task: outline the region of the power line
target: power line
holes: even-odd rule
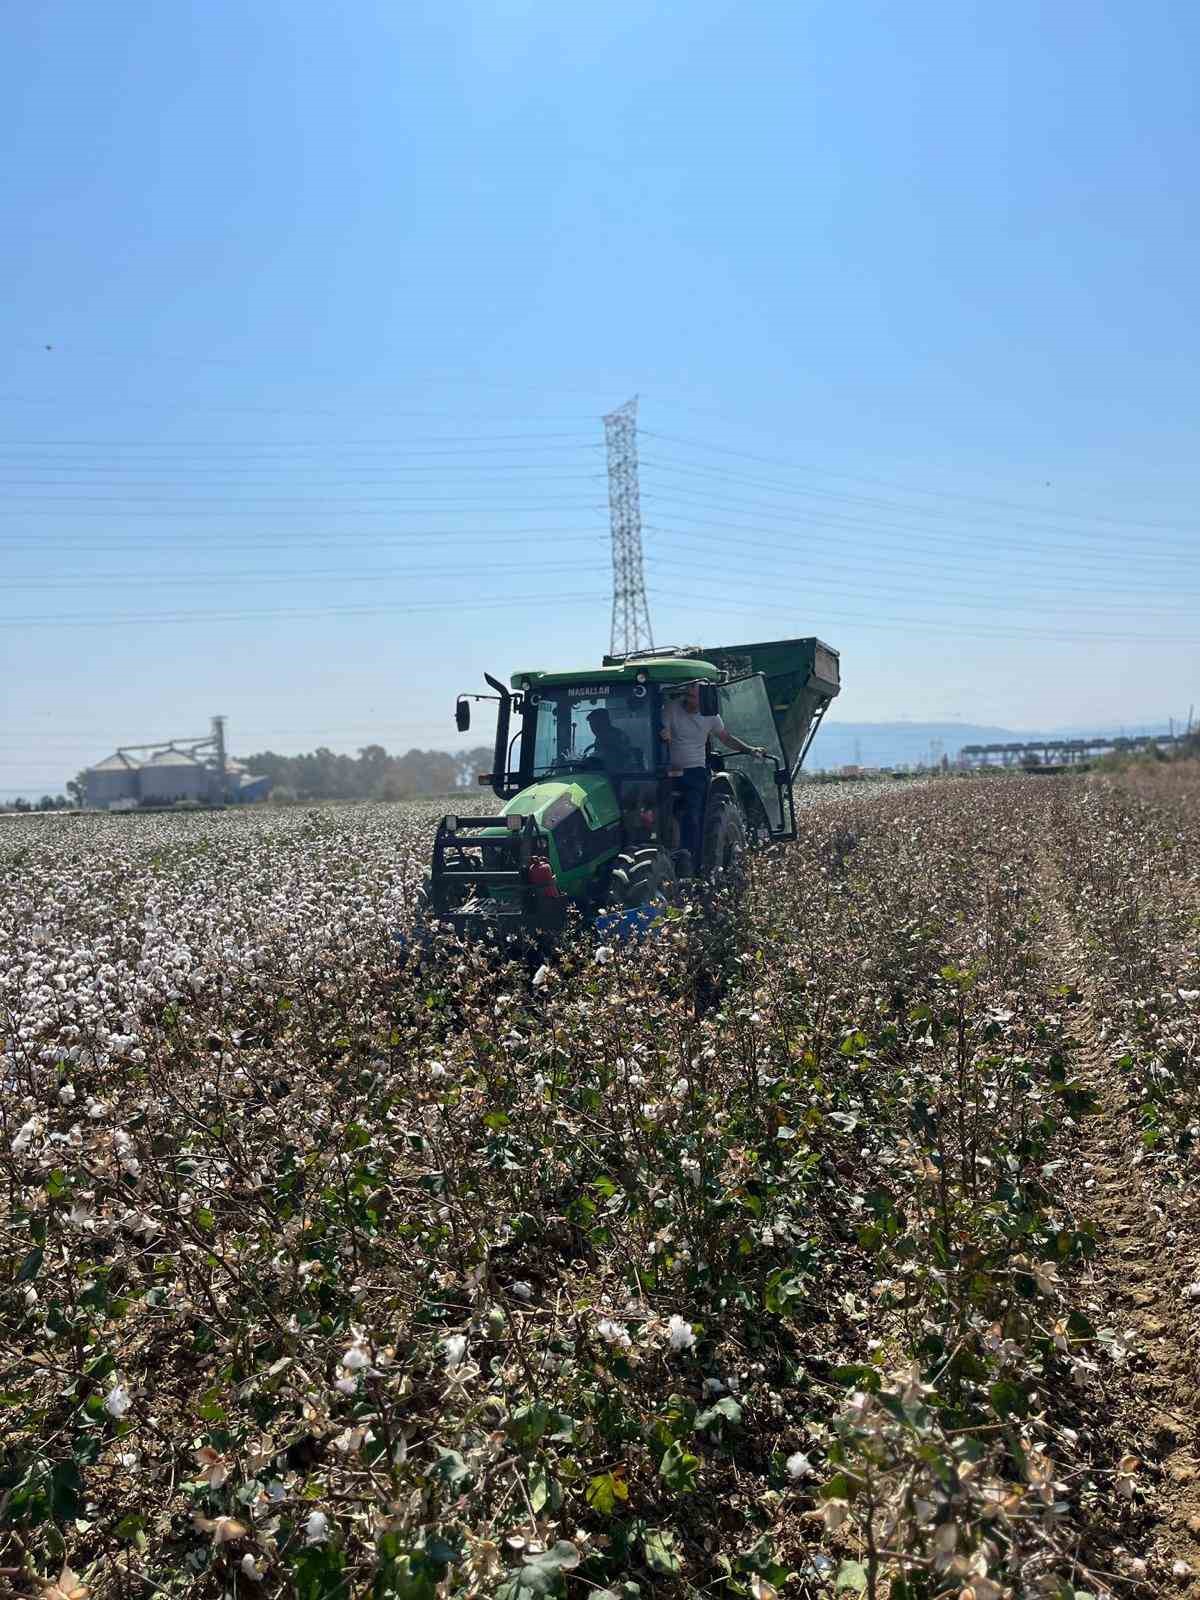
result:
[[[1075,586],[1070,582],[1092,571],[1102,574],[1101,581],[1077,585],[1090,591],[1103,589],[1124,594],[1145,592],[1147,588],[1118,577],[1118,566],[1077,561],[1042,567],[1031,561],[1018,565],[1011,552],[983,553],[983,561],[966,561],[959,552],[939,561],[913,561],[902,552],[870,544],[854,548],[833,550],[816,567],[808,550],[757,541],[725,539],[716,534],[684,532],[649,523],[648,530],[665,533],[665,540],[656,540],[646,559],[659,560],[664,551],[692,561],[694,546],[700,558],[727,548],[754,550],[774,557],[793,556],[799,565],[792,570],[805,577],[837,571],[852,575],[894,573],[902,576],[976,578],[992,583],[1018,575],[1029,580],[1051,584],[1056,588]],[[1172,561],[1165,572],[1147,571],[1147,576],[1167,580],[1147,586],[1154,591],[1181,592],[1179,563]],[[1001,572],[991,572],[987,562],[1003,563]],[[862,562],[834,559],[855,557],[862,550]],[[1194,577],[1200,582],[1200,563]],[[1103,580],[1115,579],[1111,585]]]
[[[527,544],[531,538],[554,538],[557,543],[595,543],[597,529],[538,528],[499,531],[443,529],[385,533],[283,535],[270,539],[205,537],[202,547],[195,544],[190,536],[176,541],[156,540],[149,536],[116,543],[76,543],[64,536],[54,535],[54,558],[63,553],[78,555],[101,553],[176,555],[227,549],[235,552],[303,549],[352,551],[357,547],[408,545],[429,540],[453,539],[457,546]],[[11,539],[0,535],[0,549],[46,551],[46,538]]]
[[[344,517],[362,516],[423,515],[429,511],[449,512],[457,510],[474,513],[485,511],[528,514],[542,511],[547,507],[563,510],[602,511],[600,503],[563,497],[545,497],[536,505],[504,503],[483,496],[467,501],[451,501],[444,498],[425,498],[408,502],[402,497],[369,497],[384,505],[409,504],[408,511],[374,510],[340,506],[332,511],[323,506],[320,514]],[[148,516],[162,518],[200,518],[216,516],[248,517],[252,511],[267,517],[306,516],[307,510],[262,510],[264,502],[248,501],[242,507],[207,510],[170,511],[157,509],[144,511],[129,508],[127,504],[120,510],[69,513],[72,517],[121,518]],[[24,517],[43,516],[63,517],[62,511],[34,509],[14,511],[0,510],[0,516]]]
[[[461,577],[464,571],[460,565],[452,568],[400,568],[347,571],[345,567],[312,571],[278,569],[254,572],[154,574],[116,574],[106,573],[26,579],[22,577],[6,580],[6,589],[93,588],[97,586],[152,587],[263,582],[271,583],[338,580],[346,582],[370,582],[432,578]],[[586,568],[576,561],[546,564],[522,562],[521,573],[556,574],[568,572],[586,576],[602,576],[602,569]],[[471,574],[512,574],[512,562],[491,564],[472,564]]]
[[[1128,565],[1128,551],[1092,541],[1075,544],[972,536],[970,540],[934,530],[894,529],[886,524],[838,521],[831,518],[800,525],[790,540],[779,543],[784,530],[778,527],[764,528],[760,524],[701,517],[686,507],[669,514],[688,525],[688,531],[710,527],[720,529],[724,540],[743,533],[762,534],[768,537],[739,541],[751,549],[771,545],[811,555],[813,534],[855,535],[855,548],[873,548],[859,537],[863,534],[900,532],[905,536],[905,547],[974,554],[985,548],[1010,556],[1023,551],[1032,555],[1050,550],[1075,556],[1100,551]],[[1138,549],[1137,560],[1175,563],[1188,559],[1188,552]],[[686,531],[662,522],[647,523],[647,529],[679,532]],[[892,539],[872,547],[894,552],[899,548],[896,540]]]
[[[984,608],[990,610],[1050,611],[1056,615],[1061,613],[1063,606],[1053,598],[1009,596],[1000,599],[988,591],[938,590],[936,600],[951,602],[959,608]],[[785,591],[800,594],[808,600],[825,592],[848,593],[853,596],[879,595],[898,605],[907,603],[911,596],[897,592],[896,587],[856,583],[844,586],[815,577],[800,589]],[[1075,613],[1113,614],[1130,618],[1129,604],[1096,605],[1071,601],[1067,609]],[[758,575],[741,576],[735,573],[709,578],[697,572],[697,581],[720,584],[724,592],[730,592],[730,586],[745,583],[762,585],[763,579]],[[1143,617],[1178,617],[1181,613],[1176,608],[1139,606],[1136,615]],[[780,576],[793,580],[796,574],[767,577],[772,595],[780,592]],[[1187,609],[1183,614],[1190,618],[1192,609],[1186,596],[1182,603]],[[692,571],[687,563],[668,563]],[[931,598],[927,592],[918,598],[927,600]]]
[[[1025,628],[1018,625],[970,622],[958,625],[934,619],[907,619],[895,622],[880,621],[877,612],[865,617],[860,614],[822,612],[821,624],[844,622],[857,627],[902,631],[910,634],[915,626],[935,633],[962,634],[1003,643],[1006,639],[1027,637],[1064,642],[1101,639],[1112,641],[1114,630],[1091,631]],[[746,616],[783,613],[794,620],[796,613],[795,606],[747,605],[739,608],[728,605],[717,607],[705,605],[713,596],[702,595],[696,596],[655,591],[664,602],[685,606],[691,611],[728,616],[733,611]],[[1119,636],[1123,642],[1183,645],[1200,644],[1200,638],[1173,636],[1167,641],[1162,634],[1135,634],[1122,629]]]
[[[1041,508],[998,498],[975,495],[941,488],[933,489],[783,460],[671,434],[643,430],[646,437],[656,438],[713,453],[732,455],[785,469],[895,489],[899,492],[933,496],[943,499],[955,499],[1038,514]],[[1077,513],[1059,510],[1057,515],[1067,515],[1124,525],[1132,519],[1114,518],[1098,512]],[[1132,525],[1154,528],[1172,526],[1147,522],[1137,521]]]
[[[912,517],[948,520],[971,527],[1021,528],[1036,532],[1046,531],[1098,537],[1100,533],[1043,520],[1034,522],[1003,516],[982,516],[978,513],[967,513],[951,508],[912,506],[900,502],[873,497],[841,494],[830,491],[790,488],[754,480],[734,478],[735,485],[742,484],[771,489],[774,494],[786,494],[806,500],[832,501],[848,505],[872,507]],[[659,471],[690,475],[717,469],[691,468],[647,460],[645,464]],[[1149,536],[1143,532],[1132,533],[1143,526],[1135,521],[1117,523],[1117,519],[1105,519],[1114,525],[1112,537],[1119,531],[1142,540]],[[1195,532],[1179,525],[1160,524],[1155,526],[1179,534],[1190,542]],[[779,507],[778,500],[756,497],[750,505]],[[699,490],[680,489],[674,484],[663,485],[671,493],[698,495]],[[1079,518],[1085,514],[1067,512]],[[790,508],[780,507],[787,514]]]
[[[550,604],[599,604],[607,597],[590,594],[531,595],[527,590],[521,594],[480,601],[465,601],[460,597],[448,600],[417,601],[383,606],[347,606],[245,610],[222,612],[182,610],[158,612],[141,612],[98,618],[92,613],[57,614],[31,617],[12,617],[0,621],[0,628],[14,629],[25,627],[140,627],[153,624],[261,620],[281,618],[315,618],[327,616],[358,616],[440,611],[462,611],[501,608],[509,609]]]
[[[0,454],[14,450],[37,449],[62,449],[104,451],[115,449],[213,449],[227,451],[246,449],[272,451],[298,449],[338,450],[367,448],[401,452],[404,442],[393,436],[382,439],[263,439],[205,440],[161,438],[143,440],[131,439],[95,439],[83,440],[61,439],[11,439],[0,447]],[[453,450],[483,444],[511,443],[518,441],[541,444],[548,448],[598,448],[593,435],[574,432],[551,432],[536,431],[498,434],[472,434],[460,435],[434,434],[410,437],[406,443],[420,442],[452,446]],[[567,444],[550,445],[547,441],[572,441]]]
[[[863,581],[858,569],[822,564],[819,571],[757,569],[751,575],[729,565],[714,565],[682,558],[652,554],[646,558],[653,568],[666,567],[688,572],[719,574],[721,583],[742,582],[772,585],[780,581],[799,582],[808,594],[840,589],[845,581],[830,574],[847,574],[852,591],[881,593],[902,601],[908,598],[908,591],[898,586],[906,582],[920,586],[921,598],[929,598],[930,586],[923,573],[905,571],[884,587]],[[1128,598],[1172,596],[1189,605],[1200,591],[1176,585],[1141,587],[1073,584],[1055,580],[1048,586],[1053,592],[1049,603],[1055,603],[1053,596],[1074,594],[1120,596],[1125,603],[1114,608],[1129,615]],[[970,581],[971,573],[948,573],[943,570],[936,592],[938,599],[984,598],[996,608],[1040,603],[1046,598],[1044,590],[1033,591],[1031,599],[998,589],[995,584],[969,589],[943,587],[944,583]],[[1015,581],[1031,581],[1024,575],[1008,575]],[[887,578],[887,573],[877,570],[870,576]]]
[[[797,508],[781,506],[778,502],[764,499],[744,500],[714,497],[689,490],[679,489],[672,485],[667,493],[649,492],[646,499],[669,504],[680,501],[686,506],[698,504],[709,509],[732,511],[735,515],[747,512],[760,517],[796,524],[799,513]],[[1033,532],[1062,532],[1096,538],[1096,534],[1055,525],[1002,522],[980,524],[1005,528],[1019,526]],[[1195,544],[1195,537],[1182,530],[1179,539],[1172,541],[1153,534],[1137,534],[1138,542],[1165,544],[1176,543],[1182,548],[1192,548]],[[913,512],[925,516],[937,516],[936,511]],[[926,531],[919,528],[913,532]]]

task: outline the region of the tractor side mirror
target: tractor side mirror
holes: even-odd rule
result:
[[[466,732],[470,729],[471,719],[470,703],[465,698],[461,698],[456,702],[455,713],[455,720],[457,729],[461,734]]]
[[[709,716],[719,715],[719,702],[718,685],[711,683],[702,683],[699,687],[699,710],[702,715]]]

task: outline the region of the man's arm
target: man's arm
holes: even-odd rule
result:
[[[749,746],[722,726],[721,730],[714,730],[718,738],[725,744],[740,753],[757,757],[761,759],[771,759],[769,752],[765,748]]]

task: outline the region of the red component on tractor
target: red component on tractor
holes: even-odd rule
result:
[[[560,896],[560,891],[554,877],[553,869],[545,857],[535,857],[530,863],[528,869],[528,882],[545,898],[556,898]]]

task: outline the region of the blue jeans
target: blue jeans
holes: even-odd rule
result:
[[[684,769],[674,781],[676,794],[681,797],[679,815],[681,848],[687,849],[691,853],[694,871],[700,871],[701,862],[703,819],[709,776],[706,766]]]

